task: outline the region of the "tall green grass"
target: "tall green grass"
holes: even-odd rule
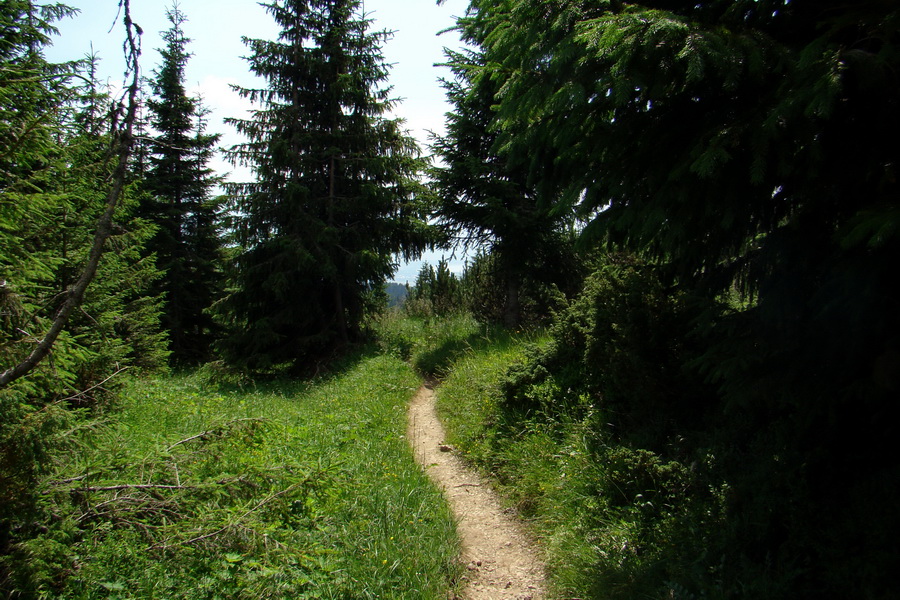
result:
[[[10,586],[27,597],[106,598],[290,598],[294,599],[445,598],[458,574],[458,544],[451,515],[439,492],[415,464],[405,436],[406,404],[420,381],[411,368],[396,357],[366,355],[339,375],[311,384],[279,382],[242,389],[217,387],[195,374],[132,382],[110,420],[79,431],[80,449],[61,458],[56,472],[46,483],[40,512],[47,521],[45,533],[18,547],[10,560],[15,579]]]
[[[388,311],[369,324],[382,351],[407,361],[420,373],[427,376],[443,377],[448,375],[456,360],[466,355],[474,348],[490,345],[500,329],[481,324],[469,313],[457,312],[435,317],[419,317],[396,311]]]
[[[596,524],[603,512],[590,488],[599,476],[585,449],[582,424],[574,422],[549,422],[538,415],[512,414],[501,406],[502,386],[511,365],[525,358],[528,344],[541,343],[539,338],[501,336],[492,343],[474,350],[456,362],[438,392],[438,409],[448,433],[448,442],[456,446],[464,457],[492,478],[508,503],[531,522],[545,546],[552,586],[560,596],[588,595],[597,574],[595,568],[602,560],[603,546],[623,546],[626,542],[628,524],[624,522],[604,527],[585,528],[585,514]],[[600,530],[613,539],[610,544],[596,537]]]
[[[705,558],[696,540],[721,521],[725,489],[703,489],[684,464],[664,460],[651,452],[598,438],[602,416],[586,399],[572,398],[572,403],[581,407],[569,413],[545,409],[547,399],[566,390],[552,390],[534,386],[528,407],[507,403],[504,391],[511,366],[529,358],[529,346],[542,344],[541,337],[506,336],[494,337],[492,343],[474,347],[452,365],[438,392],[438,408],[448,433],[448,440],[460,453],[492,479],[508,503],[530,522],[545,548],[551,587],[555,596],[599,599],[690,598],[691,594],[666,578],[675,570],[687,580],[695,575],[688,570],[703,567],[685,563],[685,549],[697,551],[694,558]]]

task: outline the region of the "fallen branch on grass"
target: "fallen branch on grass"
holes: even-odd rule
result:
[[[230,427],[235,424],[243,422],[264,422],[268,419],[256,418],[243,418],[233,420],[209,430],[204,431],[181,440],[167,447],[166,451],[168,452],[178,446],[192,441],[198,439],[202,439],[214,435],[219,436],[223,434],[223,430]]]
[[[130,368],[126,366],[119,369],[98,383],[95,384],[86,389],[81,391],[67,398],[63,399],[63,401],[70,401],[77,400],[94,390],[102,387],[106,383],[121,373]]]
[[[173,490],[196,489],[194,486],[172,485],[164,484],[121,484],[109,486],[94,486],[73,488],[73,491],[99,492],[104,491],[117,491],[133,489],[162,489]]]
[[[309,483],[310,479],[307,478],[302,481],[295,483],[280,491],[270,495],[235,519],[235,520],[216,530],[184,541],[171,543],[156,544],[148,548],[148,550],[166,550],[178,546],[184,546],[193,544],[217,536],[234,527],[236,527],[245,519],[272,501],[292,491],[302,485]]]
[[[171,489],[175,490],[186,489],[195,489],[195,486],[189,486],[162,484],[119,484],[107,486],[86,486],[74,487],[69,491],[89,492],[118,491],[132,489]],[[53,486],[61,486],[70,483],[74,483],[93,474],[86,474],[84,475],[63,480],[48,482]],[[52,490],[45,490],[41,493],[45,495],[52,493]]]
[[[78,517],[77,522],[82,523],[97,519],[102,519],[140,529],[151,539],[150,531],[162,528],[163,524],[154,524],[147,521],[148,517],[178,519],[183,517],[179,503],[172,500],[161,500],[148,497],[117,496],[88,509]],[[140,514],[141,518],[136,517]]]
[[[58,486],[67,484],[82,480],[93,475],[99,474],[99,472],[92,473],[86,473],[78,476],[65,479],[61,480],[52,481],[48,482],[49,485]],[[44,491],[43,494],[49,493],[49,491]]]

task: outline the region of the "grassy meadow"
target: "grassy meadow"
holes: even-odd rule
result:
[[[46,482],[36,514],[47,522],[44,534],[25,543],[9,561],[15,561],[16,588],[28,596],[77,598],[290,598],[294,599],[445,598],[458,575],[458,544],[451,515],[441,496],[414,461],[405,438],[405,407],[421,380],[407,364],[393,356],[360,355],[338,374],[309,383],[276,382],[239,387],[215,385],[198,373],[129,382],[117,407],[102,421],[90,421],[77,432],[78,448],[63,454]]]

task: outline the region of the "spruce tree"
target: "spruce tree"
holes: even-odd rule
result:
[[[130,80],[123,102],[128,102],[123,121],[115,119],[92,76],[94,61],[56,65],[46,62],[42,51],[55,31],[54,20],[74,13],[62,5],[38,6],[26,0],[0,3],[0,248],[0,596],[19,594],[7,572],[6,554],[38,531],[38,480],[54,466],[54,454],[69,448],[77,416],[70,407],[91,405],[116,384],[113,375],[128,367],[158,367],[165,357],[158,330],[158,305],[146,288],[156,275],[154,266],[141,259],[140,250],[148,235],[147,225],[134,217],[134,187],[126,178],[132,126],[136,106],[138,41],[126,1],[123,2]],[[72,85],[76,72],[87,84],[82,90]]]
[[[234,201],[234,235],[240,251],[233,265],[233,290],[225,304],[234,330],[224,347],[230,360],[254,369],[265,370],[281,366],[303,367],[305,361],[326,358],[358,337],[369,290],[380,288],[393,271],[395,254],[417,255],[424,247],[423,188],[415,179],[423,166],[415,142],[403,132],[401,122],[386,115],[393,105],[389,88],[384,87],[388,72],[379,47],[389,36],[388,32],[371,32],[358,0],[288,0],[264,5],[282,29],[277,40],[244,39],[251,51],[248,60],[252,71],[267,81],[267,89],[238,89],[240,95],[262,105],[250,118],[231,121],[249,140],[230,151],[233,162],[251,167],[257,181],[230,186]]]
[[[214,187],[221,181],[208,166],[220,135],[206,133],[205,111],[199,99],[188,96],[184,83],[186,65],[191,55],[186,51],[189,40],[182,29],[186,18],[176,4],[166,12],[171,28],[163,33],[162,63],[150,83],[153,96],[147,103],[150,113],[150,124],[156,132],[147,149],[149,167],[145,175],[145,188],[148,193],[142,209],[144,216],[158,227],[157,232],[147,250],[156,254],[158,266],[165,272],[156,290],[165,294],[164,328],[168,332],[173,362],[194,365],[208,359],[216,328],[208,310],[221,294],[221,245],[218,227],[218,203],[212,195]]]
[[[60,65],[46,63],[42,51],[55,31],[52,22],[73,12],[60,6],[42,9],[29,2],[4,3],[0,24],[5,32],[0,69],[7,84],[0,95],[0,111],[6,118],[0,129],[0,283],[0,386],[32,397],[35,404],[63,393],[71,395],[96,384],[117,369],[130,365],[156,367],[165,352],[159,345],[157,302],[146,286],[156,279],[156,268],[142,260],[138,253],[149,235],[146,224],[135,218],[135,186],[127,175],[132,102],[138,79],[134,75],[128,90],[129,113],[124,124],[118,123],[112,111],[113,102],[97,85],[95,57]]]
[[[130,251],[143,243],[142,225],[134,219],[126,173],[137,84],[136,69],[138,41],[125,3],[131,81],[126,92],[128,106],[124,121],[114,119],[93,77],[94,59],[54,65],[45,61],[43,49],[56,31],[53,21],[74,14],[74,10],[61,5],[42,7],[26,1],[3,3],[0,18],[3,40],[0,44],[0,172],[0,360],[0,385],[10,394],[29,398],[36,406],[62,394],[77,395],[110,375],[111,371],[130,364],[156,365],[156,316],[151,301],[135,313],[128,305],[145,291],[144,285],[155,277]],[[86,84],[82,89],[72,85],[77,73]],[[115,256],[104,256],[106,247],[116,244]],[[125,282],[127,272],[134,273],[134,281]]]
[[[435,214],[448,236],[469,248],[488,250],[494,255],[495,279],[501,282],[503,299],[502,320],[507,327],[516,327],[522,318],[522,285],[533,281],[542,285],[565,285],[565,280],[573,276],[571,239],[564,234],[572,222],[571,211],[559,210],[553,189],[541,189],[530,180],[528,170],[520,165],[513,165],[499,150],[496,117],[492,108],[501,85],[492,78],[480,76],[485,67],[485,54],[478,48],[480,35],[469,19],[461,19],[459,27],[463,39],[475,48],[459,52],[448,52],[448,63],[455,77],[444,82],[448,100],[454,108],[447,116],[447,133],[435,138],[432,145],[443,164],[431,170],[438,197]]]
[[[722,397],[696,420],[716,424],[697,438],[726,440],[711,452],[733,492],[719,550],[702,539],[697,545],[716,558],[703,568],[717,576],[702,589],[672,577],[691,594],[785,597],[888,597],[895,585],[890,575],[900,511],[881,500],[898,493],[895,421],[889,416],[900,389],[900,327],[894,289],[900,250],[900,209],[897,171],[900,124],[900,7],[894,2],[866,2],[773,0],[604,2],[584,1],[473,0],[473,19],[486,59],[479,75],[500,85],[495,99],[497,148],[511,164],[526,167],[531,180],[559,190],[589,221],[582,238],[638,253],[661,269],[663,281],[705,309],[686,338],[703,344],[702,354],[682,368],[715,385]],[[585,366],[596,371],[601,359]]]

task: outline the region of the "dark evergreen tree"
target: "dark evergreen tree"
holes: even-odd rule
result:
[[[77,67],[73,64],[51,64],[44,59],[43,49],[56,31],[54,22],[75,13],[74,9],[59,5],[41,8],[26,0],[14,0],[0,5],[0,195],[0,266],[6,286],[19,286],[22,282],[15,274],[19,267],[30,263],[27,256],[29,250],[18,228],[28,221],[27,212],[37,203],[52,203],[51,199],[42,193],[52,167],[56,166],[61,150],[58,138],[53,135],[61,128],[63,107],[75,96],[69,84]],[[31,264],[43,262],[38,259]],[[26,195],[30,201],[24,202]]]
[[[167,46],[161,50],[162,63],[150,83],[153,96],[147,103],[150,113],[150,124],[156,132],[147,149],[149,157],[144,186],[147,193],[142,212],[159,229],[146,250],[155,253],[158,266],[165,273],[156,290],[165,294],[164,328],[168,332],[173,362],[195,364],[209,359],[216,328],[209,309],[222,293],[222,246],[218,223],[219,202],[213,197],[213,189],[221,182],[208,165],[220,136],[206,133],[205,111],[199,98],[188,97],[184,84],[186,65],[191,55],[187,51],[188,39],[182,31],[186,18],[176,4],[166,12],[172,27],[162,34]]]
[[[90,405],[114,385],[112,376],[127,367],[158,367],[166,359],[158,329],[158,304],[146,289],[156,276],[155,266],[141,259],[140,250],[148,235],[146,224],[134,218],[134,185],[128,185],[127,170],[133,119],[136,108],[138,43],[126,0],[123,4],[126,25],[129,71],[132,75],[117,120],[92,77],[94,60],[55,66],[44,59],[43,49],[54,32],[53,21],[74,12],[61,5],[38,6],[32,2],[18,1],[0,3],[0,230],[0,596],[21,594],[9,572],[8,552],[33,535],[47,515],[39,512],[38,479],[52,468],[54,454],[65,449],[77,417],[70,407]],[[77,70],[87,84],[82,90],[72,85]]]
[[[900,389],[900,319],[895,308],[894,275],[900,256],[900,215],[897,171],[900,128],[900,8],[897,3],[775,0],[602,2],[571,0],[552,2],[473,0],[470,15],[485,57],[479,75],[497,84],[494,149],[538,185],[554,189],[589,222],[583,238],[632,251],[651,261],[664,284],[689,295],[707,311],[692,320],[691,342],[702,341],[702,352],[684,368],[717,385],[722,396],[695,420],[717,424],[709,439],[728,440],[713,450],[735,496],[716,558],[721,580],[688,590],[697,595],[791,597],[889,597],[894,585],[887,573],[896,557],[894,532],[900,525],[900,510],[878,499],[896,496],[900,471],[892,450],[898,432],[889,414]],[[599,359],[584,367],[602,370]]]
[[[423,264],[416,278],[414,286],[409,295],[408,311],[419,316],[425,316],[446,315],[453,312],[462,311],[466,309],[459,278],[450,270],[448,261],[443,257],[439,262],[437,268],[427,263]]]
[[[125,367],[153,370],[164,368],[169,355],[165,331],[161,327],[163,296],[156,288],[162,274],[154,262],[146,257],[146,249],[156,228],[139,215],[142,181],[130,172],[114,215],[116,226],[106,245],[115,251],[105,252],[100,262],[95,280],[87,291],[79,311],[73,315],[68,328],[90,352],[85,354],[78,369],[79,379],[77,386],[86,387]],[[78,90],[65,140],[69,169],[58,178],[57,191],[67,200],[61,216],[59,238],[50,248],[64,260],[57,276],[57,286],[62,290],[78,273],[79,263],[90,244],[91,226],[99,217],[113,168],[108,159],[111,134],[113,100],[96,79],[96,57],[87,57],[83,71],[83,83]],[[47,232],[46,240],[54,239],[53,232]],[[139,160],[133,153],[132,160]]]
[[[264,5],[282,29],[277,41],[248,39],[250,69],[269,83],[266,89],[239,89],[241,95],[262,105],[250,119],[232,121],[249,140],[231,150],[232,161],[252,167],[256,181],[230,187],[234,197],[234,233],[240,252],[234,263],[234,289],[225,304],[234,330],[224,347],[230,360],[260,371],[289,364],[301,369],[306,359],[319,359],[357,338],[369,290],[379,289],[394,271],[394,255],[416,256],[424,247],[426,227],[422,219],[424,188],[415,180],[423,166],[415,142],[402,131],[402,123],[386,116],[392,105],[389,88],[383,87],[388,74],[380,48],[389,33],[371,32],[358,0],[289,0]]]
[[[115,369],[139,362],[154,366],[156,315],[152,307],[134,320],[127,303],[141,295],[156,275],[130,253],[143,242],[142,224],[134,221],[126,173],[137,84],[136,74],[127,89],[125,113],[113,119],[112,105],[97,88],[93,58],[54,66],[44,59],[43,49],[55,32],[53,21],[74,14],[72,9],[59,5],[40,7],[31,2],[10,2],[0,12],[0,26],[3,30],[1,77],[6,79],[0,93],[0,110],[5,118],[0,126],[0,272],[3,327],[0,331],[1,384],[13,396],[21,394],[38,404],[61,394],[72,394],[92,386]],[[129,21],[130,73],[136,73],[137,40]],[[137,272],[133,288],[119,280],[130,270]],[[116,256],[104,256],[104,249],[111,244],[118,246]],[[82,88],[71,85],[77,72],[86,83]],[[53,350],[53,364],[43,364]],[[139,359],[135,348],[147,350]]]
[[[522,287],[527,282],[564,285],[566,280],[574,277],[570,236],[565,235],[572,223],[571,211],[559,210],[554,192],[549,187],[542,190],[531,182],[526,168],[513,166],[499,151],[493,106],[501,85],[494,79],[484,75],[485,55],[478,47],[481,33],[472,19],[461,19],[458,27],[464,40],[476,48],[459,52],[448,52],[448,62],[456,78],[443,82],[454,111],[447,114],[447,133],[433,140],[433,148],[444,164],[431,170],[439,198],[436,214],[449,237],[468,247],[489,251],[494,255],[495,279],[503,282],[504,293],[503,320],[507,327],[517,327],[522,317]]]

